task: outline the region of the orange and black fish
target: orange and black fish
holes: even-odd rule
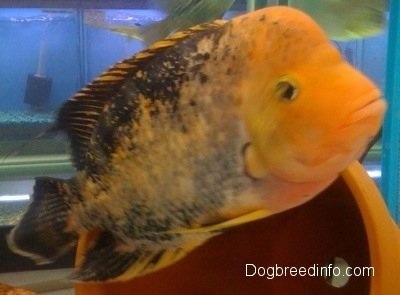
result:
[[[0,294],[7,295],[36,295],[37,293],[21,288],[19,288],[7,285],[0,283]]]
[[[65,180],[47,177],[37,177],[30,207],[8,238],[11,249],[40,263],[52,262],[75,245],[80,234],[91,231],[101,231],[100,237],[89,249],[82,263],[73,275],[74,279],[84,281],[107,281],[124,280],[160,269],[182,258],[194,248],[231,227],[277,213],[305,203],[335,180],[340,172],[361,155],[380,128],[386,105],[376,85],[345,61],[317,24],[304,13],[290,7],[272,7],[259,10],[225,21],[220,20],[177,33],[128,59],[118,63],[68,100],[60,110],[55,128],[68,135],[77,172],[73,178]]]

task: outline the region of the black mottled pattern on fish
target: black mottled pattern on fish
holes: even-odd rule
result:
[[[224,78],[235,59],[230,44],[220,44],[220,40],[229,28],[220,21],[192,29],[157,43],[152,47],[114,66],[68,101],[61,110],[58,121],[58,128],[67,132],[70,138],[74,163],[80,171],[75,179],[80,199],[74,208],[79,224],[86,229],[105,227],[118,235],[121,240],[143,240],[157,242],[173,240],[174,235],[166,233],[170,228],[199,226],[218,220],[217,212],[207,220],[202,220],[205,212],[213,212],[224,204],[227,194],[234,194],[243,189],[243,183],[249,180],[243,176],[240,150],[242,145],[237,117],[232,112],[232,96],[218,81],[218,71]],[[228,68],[214,69],[213,64],[219,60]],[[147,200],[154,198],[160,199],[155,205]],[[113,203],[117,200],[121,209],[117,210]],[[208,85],[212,75],[216,81]]]
[[[151,103],[155,101],[161,101],[170,105],[175,117],[179,117],[179,112],[176,112],[179,102],[179,92],[183,83],[192,79],[198,79],[203,83],[207,82],[208,78],[202,71],[202,66],[210,57],[210,53],[196,53],[197,42],[205,36],[212,38],[216,49],[220,37],[224,32],[223,27],[210,25],[210,29],[197,32],[190,38],[184,39],[194,32],[190,30],[182,35],[181,45],[175,46],[176,40],[168,39],[144,52],[119,63],[79,92],[66,103],[60,111],[57,123],[57,129],[66,131],[70,139],[73,158],[75,166],[80,170],[86,169],[90,171],[91,177],[95,178],[103,173],[108,169],[107,164],[109,159],[120,139],[119,131],[123,125],[132,124],[140,115],[138,96],[145,97]]]

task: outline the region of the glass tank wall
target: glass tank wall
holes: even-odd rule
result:
[[[1,1],[0,6],[0,171],[0,225],[9,225],[14,223],[18,215],[26,206],[28,196],[32,189],[34,177],[42,175],[67,176],[74,172],[69,160],[67,143],[61,136],[41,135],[52,123],[60,105],[83,86],[114,63],[135,53],[145,47],[142,41],[113,31],[112,27],[136,27],[161,20],[166,15],[157,9],[156,0],[148,0],[130,1]],[[385,84],[385,71],[387,44],[387,35],[385,30],[378,36],[361,40],[335,43],[347,60],[368,75],[383,89]],[[379,183],[381,169],[380,164],[381,146],[380,141],[372,149],[364,163],[370,174]],[[237,1],[225,15],[226,19],[250,8],[256,8],[269,4],[283,3],[287,1]],[[19,198],[26,201],[15,201]]]
[[[400,5],[399,1],[391,1],[389,18],[388,39],[387,64],[385,90],[386,98],[388,101],[388,110],[386,115],[383,133],[382,164],[382,185],[381,190],[386,199],[390,211],[394,218],[400,223],[400,160],[399,156],[400,142],[400,118],[399,114],[400,102],[400,48],[399,44],[400,34]]]

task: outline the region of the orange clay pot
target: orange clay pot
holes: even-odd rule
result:
[[[354,163],[328,188],[313,200],[304,205],[286,212],[261,220],[240,226],[212,239],[177,263],[160,271],[122,283],[76,283],[75,288],[77,295],[105,295],[124,294],[147,295],[161,294],[166,295],[198,295],[269,294],[344,294],[355,295],[372,294],[376,295],[391,294],[400,294],[400,231],[389,215],[381,195],[373,182],[359,163]],[[324,276],[282,276],[269,279],[265,276],[246,276],[246,264],[253,264],[259,267],[280,266],[309,267],[314,265],[325,266],[335,257],[341,257],[352,267],[374,267],[374,276],[352,276],[343,287],[335,287],[329,284]],[[85,253],[88,243],[97,236],[93,233],[80,238],[77,256],[77,264]],[[249,274],[253,272],[250,266]]]

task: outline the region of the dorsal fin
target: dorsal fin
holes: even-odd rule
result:
[[[168,48],[170,48],[182,40],[198,32],[220,27],[227,22],[222,20],[217,20],[213,22],[195,26],[184,31],[178,32],[163,40],[156,42],[147,49],[138,53],[132,57],[117,63],[102,74],[74,95],[64,104],[60,110],[57,118],[56,125],[54,129],[64,131],[67,135],[70,141],[73,163],[78,170],[84,169],[85,165],[87,149],[100,117],[106,105],[116,99],[120,90],[127,78],[132,77],[135,72],[140,69],[141,65],[150,61],[152,57]]]

